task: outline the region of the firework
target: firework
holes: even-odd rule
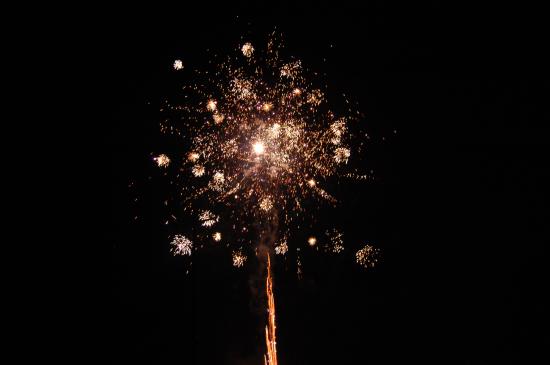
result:
[[[331,229],[333,230],[327,231],[327,235],[329,239],[330,244],[328,248],[329,251],[333,253],[339,253],[343,251],[344,249],[343,233],[335,229]]]
[[[345,170],[353,154],[350,142],[357,117],[348,115],[336,115],[326,100],[325,89],[300,60],[282,58],[282,48],[272,37],[269,41],[266,49],[256,48],[249,42],[240,45],[238,52],[219,62],[211,62],[216,68],[206,71],[193,69],[195,83],[184,85],[185,97],[179,102],[168,102],[163,110],[168,114],[161,125],[162,132],[182,137],[183,164],[174,182],[184,200],[184,211],[198,218],[200,225],[207,229],[216,224],[219,232],[209,233],[215,242],[221,241],[222,232],[228,228],[235,232],[250,232],[256,222],[277,222],[277,231],[286,239],[274,248],[279,255],[285,255],[292,231],[308,221],[314,223],[317,210],[325,206],[334,206],[338,201],[328,190],[342,177],[350,178],[359,177],[354,170]],[[254,252],[253,235],[243,236],[227,242],[227,246],[245,256]],[[155,158],[159,167],[167,167],[171,161],[165,154]],[[331,238],[333,252],[337,253],[343,250],[341,239]],[[306,245],[317,246],[317,238],[309,237]],[[230,212],[229,220],[221,221],[222,212]],[[260,226],[257,238],[265,234]]]
[[[217,223],[219,219],[216,215],[211,212],[207,210],[204,210],[199,216],[199,221],[201,221],[202,226],[205,227],[210,227]]]
[[[288,246],[286,240],[275,246],[275,253],[278,255],[284,255],[286,254],[288,250]]]
[[[379,258],[380,250],[368,244],[361,249],[357,251],[356,255],[356,259],[357,263],[365,268],[371,268],[375,266]]]
[[[232,255],[233,265],[233,266],[238,267],[242,267],[247,259],[247,257],[240,251],[234,251]]]
[[[154,158],[154,160],[160,168],[161,167],[168,167],[171,161],[169,157],[167,155],[163,154],[160,155]]]
[[[251,43],[246,43],[242,46],[241,50],[244,56],[250,58],[252,55],[254,51],[254,48]]]
[[[172,241],[171,242],[171,246],[172,246],[171,250],[174,255],[185,255],[190,256],[192,251],[193,244],[192,243],[189,239],[184,236],[180,235],[175,235]]]
[[[179,70],[183,69],[183,62],[181,60],[177,59],[176,61],[175,59],[173,66],[174,70]]]

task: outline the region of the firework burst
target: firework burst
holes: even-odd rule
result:
[[[282,46],[275,41],[273,34],[265,49],[255,47],[249,42],[240,45],[235,53],[216,65],[214,71],[195,70],[196,83],[185,85],[183,103],[168,103],[161,109],[167,116],[161,124],[161,132],[181,136],[184,156],[177,180],[185,211],[198,218],[201,225],[205,230],[215,225],[220,231],[208,233],[216,243],[222,240],[222,231],[229,229],[233,232],[250,232],[253,228],[252,222],[276,222],[278,234],[286,238],[269,248],[285,257],[291,232],[298,227],[313,226],[317,210],[324,206],[334,206],[338,200],[327,190],[341,178],[361,178],[346,166],[355,153],[350,143],[359,115],[348,106],[348,114],[336,116],[326,100],[326,91],[299,60],[282,58]],[[233,261],[237,267],[244,265],[247,254],[254,253],[257,237],[265,234],[260,227],[255,238],[246,234],[233,235],[231,240],[223,241],[234,250]],[[331,233],[331,252],[336,253],[343,251],[342,233]],[[167,168],[171,162],[169,156],[161,155],[154,159],[160,167]],[[317,245],[317,237],[311,236],[305,243],[305,247]],[[178,70],[183,69],[183,62],[177,60],[173,67]],[[235,252],[239,255],[236,265]]]
[[[361,249],[357,251],[356,256],[356,260],[358,264],[365,268],[371,268],[375,266],[379,259],[380,254],[380,250],[368,244]]]

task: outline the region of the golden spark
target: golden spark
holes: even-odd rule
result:
[[[244,56],[250,58],[252,55],[254,51],[254,48],[251,43],[246,43],[242,46],[241,50]]]
[[[154,158],[159,167],[168,167],[170,163],[171,160],[170,159],[167,155],[163,154],[160,155]]]

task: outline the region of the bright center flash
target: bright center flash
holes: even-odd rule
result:
[[[253,149],[256,154],[259,155],[263,154],[265,150],[265,147],[263,143],[261,142],[257,142],[253,144]]]

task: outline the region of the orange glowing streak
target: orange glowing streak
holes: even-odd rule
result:
[[[274,299],[272,277],[271,278],[270,258],[268,254],[268,266],[266,284],[266,289],[268,301],[268,324],[265,329],[266,339],[267,353],[264,357],[264,361],[265,365],[277,365],[278,363],[277,359],[276,342],[276,335],[275,331],[276,327],[275,322],[275,303]]]

